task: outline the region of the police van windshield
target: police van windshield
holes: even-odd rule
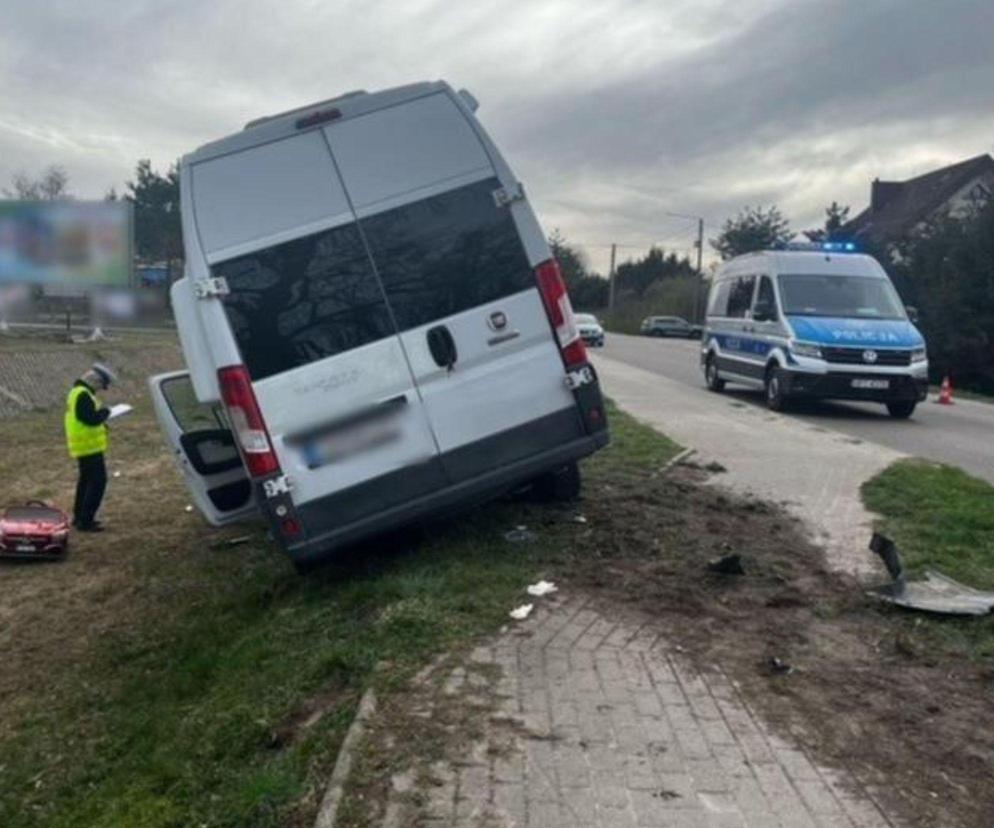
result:
[[[905,313],[898,295],[890,282],[883,278],[846,275],[796,274],[780,274],[778,278],[784,313],[790,315],[875,319],[905,319]]]

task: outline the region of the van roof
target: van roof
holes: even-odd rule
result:
[[[359,89],[334,97],[315,102],[249,121],[241,131],[203,145],[182,158],[183,165],[195,163],[283,138],[299,132],[298,121],[310,114],[333,108],[339,111],[338,121],[442,91],[452,92],[452,88],[443,79],[406,85],[370,93]]]
[[[865,253],[842,253],[818,251],[767,250],[744,254],[722,263],[717,274],[718,280],[724,276],[755,272],[758,267],[764,268],[771,273],[814,273],[870,276],[887,278],[885,272],[876,259]]]

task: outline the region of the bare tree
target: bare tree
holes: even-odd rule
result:
[[[68,188],[69,176],[65,169],[59,165],[50,165],[36,179],[21,171],[11,176],[11,186],[3,189],[2,193],[5,198],[21,200],[68,200],[73,197]]]

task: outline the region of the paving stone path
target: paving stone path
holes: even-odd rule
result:
[[[381,824],[386,828],[411,825],[495,828],[590,826],[621,828],[628,826],[785,826],[892,826],[868,793],[844,770],[819,767],[803,751],[768,732],[720,668],[698,671],[659,634],[660,623],[618,618],[589,600],[544,599],[530,619],[514,626],[487,645],[478,647],[457,665],[447,664],[443,680],[425,678],[412,714],[427,718],[461,704],[473,704],[481,737],[429,768],[425,785],[425,769],[396,776]]]

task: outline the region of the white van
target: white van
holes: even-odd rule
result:
[[[596,376],[588,362],[563,281],[524,191],[476,118],[473,97],[433,81],[370,94],[355,93],[255,121],[234,135],[202,147],[180,161],[180,178],[186,273],[170,293],[188,371],[150,379],[158,417],[200,511],[216,526],[262,511],[281,545],[301,570],[334,549],[378,531],[493,496],[536,480],[551,493],[574,496],[580,483],[575,461],[608,443],[606,416]]]
[[[781,250],[752,253],[734,258],[720,265],[709,294],[706,325],[702,339],[701,363],[708,388],[720,392],[727,381],[764,389],[769,408],[783,410],[795,396],[882,402],[894,418],[908,418],[927,393],[928,365],[924,339],[911,320],[887,274],[873,257],[856,252],[853,243],[830,242],[791,244]]]

